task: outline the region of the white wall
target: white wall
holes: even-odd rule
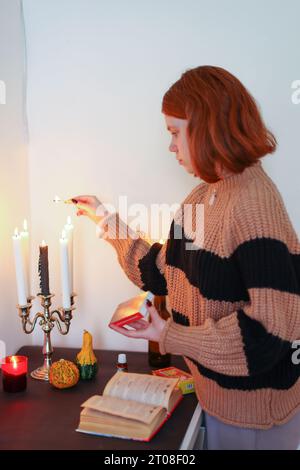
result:
[[[21,322],[16,308],[17,302],[17,297],[12,246],[12,236],[14,229],[18,224],[20,230],[24,218],[27,218],[30,224],[29,203],[27,145],[27,139],[24,103],[24,55],[25,51],[24,47],[23,24],[21,20],[21,4],[19,0],[0,0],[0,80],[5,83],[6,93],[6,104],[0,104],[0,222],[0,340],[5,341],[8,354],[15,353],[20,346],[31,343],[31,339],[22,332]]]
[[[54,194],[64,197],[82,193],[96,194],[104,201],[116,203],[119,195],[127,195],[129,203],[178,202],[199,182],[185,173],[168,151],[168,138],[160,110],[162,94],[188,68],[203,64],[212,64],[225,67],[238,76],[259,101],[266,121],[278,138],[279,148],[276,155],[266,159],[265,167],[280,188],[296,230],[300,232],[300,217],[298,173],[300,168],[297,137],[300,118],[300,107],[291,103],[291,82],[299,77],[298,56],[300,3],[296,0],[272,0],[245,2],[237,0],[217,1],[191,0],[147,1],[55,0],[24,0],[26,33],[28,50],[28,109],[30,132],[30,197],[32,210],[34,266],[37,262],[38,243],[44,238],[49,242],[51,257],[51,289],[59,295],[58,234],[71,208],[51,203]],[[109,349],[145,350],[147,343],[121,337],[106,327],[116,305],[137,291],[120,269],[113,248],[96,238],[90,221],[76,219],[76,289],[78,293],[77,307],[70,334],[65,339],[55,336],[54,344],[80,346],[82,328],[90,329],[94,335],[96,346]],[[34,341],[41,342],[41,335],[37,334]]]

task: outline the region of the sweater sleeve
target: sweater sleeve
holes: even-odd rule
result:
[[[112,213],[105,217],[99,226],[99,230],[101,237],[109,242],[116,250],[119,262],[122,268],[129,279],[142,290],[150,291],[155,295],[167,295],[167,285],[164,273],[165,271],[165,265],[166,243],[162,244],[158,243],[151,244],[137,232],[133,231],[119,216],[118,213]]]
[[[162,333],[159,343],[161,353],[170,353],[183,355],[191,359],[199,365],[214,372],[232,376],[252,376],[267,372],[293,352],[292,342],[300,338],[300,245],[280,197],[266,191],[261,198],[242,198],[232,211],[231,229],[232,259],[238,269],[249,298],[243,307],[216,322],[209,317],[201,326],[186,326],[180,325],[169,319]]]

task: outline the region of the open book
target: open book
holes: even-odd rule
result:
[[[137,440],[148,441],[155,435],[172,413],[183,397],[180,389],[175,387],[179,379],[158,377],[145,374],[129,373],[118,371],[106,385],[102,396],[94,395],[82,404],[83,409],[80,415],[80,422],[77,431],[86,433],[124,438]]]
[[[117,326],[123,326],[129,324],[133,321],[143,318],[147,315],[146,301],[147,299],[151,301],[153,300],[154,296],[151,292],[142,292],[142,293],[124,302],[120,303],[114,313],[112,319],[111,317],[110,325],[113,324]]]

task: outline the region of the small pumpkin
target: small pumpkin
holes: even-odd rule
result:
[[[81,351],[77,354],[76,359],[76,363],[80,373],[80,378],[83,380],[90,380],[94,378],[97,372],[98,366],[98,362],[93,350],[93,340],[92,336],[88,331],[84,330],[83,337],[83,342]]]
[[[64,359],[60,359],[59,361],[54,362],[51,366],[49,374],[49,380],[51,384],[55,387],[59,389],[69,388],[75,386],[79,380],[79,372],[77,366],[72,362]]]

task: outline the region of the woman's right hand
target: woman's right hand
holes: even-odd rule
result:
[[[105,208],[96,196],[92,195],[78,195],[80,196],[75,196],[71,198],[73,202],[77,209],[77,217],[82,215],[86,216],[96,223],[99,223],[103,217],[108,213]],[[100,209],[102,205],[102,210]]]

